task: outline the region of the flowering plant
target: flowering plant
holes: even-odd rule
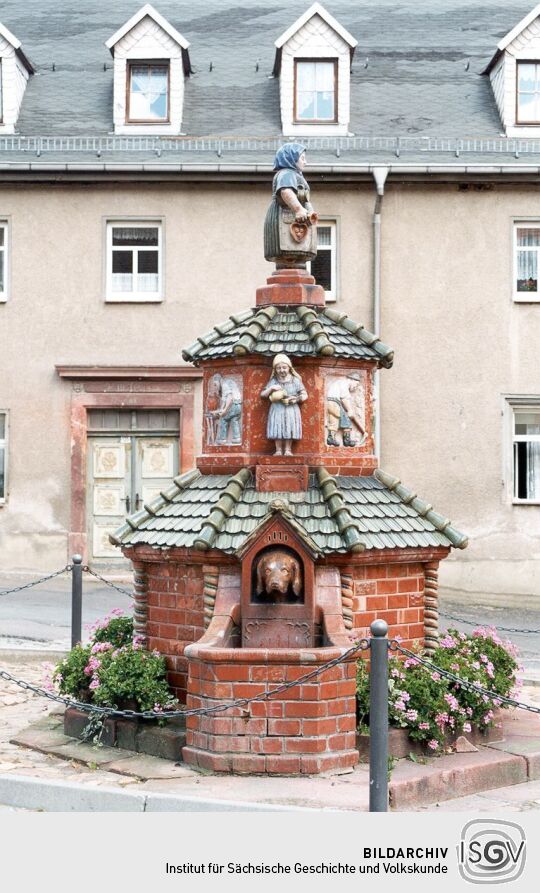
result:
[[[447,630],[429,661],[441,669],[492,692],[492,696],[466,689],[437,671],[428,669],[412,656],[404,660],[392,655],[389,661],[389,721],[391,726],[407,728],[411,739],[425,743],[433,753],[442,751],[449,735],[470,732],[474,722],[481,730],[493,725],[495,708],[505,706],[497,696],[513,696],[519,684],[515,678],[518,668],[516,647],[509,641],[501,640],[494,629],[479,627],[469,636],[454,629]],[[369,712],[369,676],[365,661],[359,661],[357,677],[357,698],[360,722],[365,725]]]
[[[91,627],[91,637],[88,644],[75,646],[65,658],[59,662],[53,674],[53,681],[61,694],[72,696],[81,701],[103,706],[117,707],[126,702],[135,702],[137,709],[144,711],[153,710],[158,716],[163,710],[173,708],[176,703],[171,694],[167,683],[165,659],[157,651],[149,652],[144,647],[144,641],[140,636],[134,635],[132,618],[123,615],[121,610],[117,609]]]

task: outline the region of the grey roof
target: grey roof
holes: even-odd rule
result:
[[[342,159],[354,162],[408,157],[413,160],[454,160],[458,149],[472,161],[491,156],[512,160],[515,143],[500,139],[501,125],[488,77],[481,75],[496,49],[497,42],[532,8],[533,0],[511,3],[499,0],[473,5],[465,0],[361,0],[327,0],[327,9],[358,41],[351,72],[351,130],[358,139],[313,143],[313,161],[322,165],[335,160],[338,145]],[[223,146],[221,157],[234,163],[271,162],[276,138],[280,139],[279,82],[271,77],[275,54],[274,41],[308,8],[310,1],[245,0],[240,4],[223,0],[206,0],[204,7],[187,0],[155,0],[154,6],[190,43],[189,53],[194,73],[186,82],[183,128],[188,137],[234,138]],[[23,136],[53,137],[75,135],[105,138],[112,133],[112,60],[104,42],[143,5],[141,0],[109,0],[108,4],[76,0],[25,0],[5,0],[0,11],[0,21],[15,34],[36,70],[26,89],[17,129]],[[148,143],[125,140],[99,144],[100,157],[114,161],[156,161],[156,146],[161,146],[159,163],[216,161],[216,145],[162,140]],[[96,159],[95,145],[40,143],[40,163]],[[35,145],[0,139],[0,163],[35,156]],[[540,153],[540,141],[520,142],[522,156]],[[267,143],[247,142],[256,137]]]
[[[150,545],[156,548],[186,547],[200,549],[215,548],[227,553],[235,553],[272,510],[278,500],[284,502],[294,523],[323,554],[357,551],[401,548],[466,547],[467,538],[398,480],[378,470],[374,476],[332,476],[323,468],[310,475],[308,491],[298,493],[266,493],[256,491],[251,473],[244,469],[236,475],[204,475],[194,471],[178,477],[169,489],[127,520],[111,537],[111,541],[122,546]]]
[[[240,356],[251,353],[269,356],[285,351],[291,356],[309,356],[320,355],[374,361],[388,368],[393,364],[393,350],[345,314],[328,308],[317,310],[303,306],[280,309],[274,306],[257,308],[233,315],[204,335],[200,336],[194,344],[184,350],[182,354],[185,361],[198,363],[202,360],[231,356]]]

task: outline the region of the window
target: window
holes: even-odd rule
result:
[[[535,301],[540,299],[538,284],[539,256],[540,248],[540,221],[538,222],[521,222],[515,225],[514,230],[514,301]]]
[[[161,224],[140,222],[119,222],[107,224],[107,300],[118,301],[152,301],[161,300],[162,294],[161,280],[162,252],[162,239]]]
[[[4,503],[6,499],[7,483],[7,448],[8,422],[7,413],[4,411],[0,411],[0,504]]]
[[[336,232],[337,228],[336,221],[327,221],[321,220],[317,226],[318,246],[317,257],[311,262],[310,269],[318,284],[324,288],[326,301],[335,301],[337,297],[337,259]]]
[[[295,102],[294,117],[296,122],[337,122],[337,60],[295,60]]]
[[[134,62],[128,64],[128,75],[126,117],[129,123],[158,123],[169,122],[169,63],[152,63]]]
[[[540,503],[540,400],[537,405],[529,406],[513,406],[513,498],[515,502]]]
[[[540,63],[530,62],[517,62],[517,71],[516,123],[521,124],[536,124],[540,123]]]
[[[7,296],[7,257],[8,227],[6,222],[0,222],[0,301],[6,300]]]

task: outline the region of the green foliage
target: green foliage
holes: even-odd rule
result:
[[[53,680],[61,694],[101,706],[155,712],[157,719],[163,710],[173,708],[176,703],[168,687],[165,660],[157,651],[151,652],[144,649],[141,637],[133,636],[133,618],[122,615],[121,611],[116,610],[94,626],[89,644],[76,646],[57,666],[53,674]],[[89,722],[89,734],[95,731]]]
[[[100,626],[98,621],[94,629],[93,638],[94,643],[100,643],[109,642],[115,648],[119,648],[132,643],[134,633],[133,624],[133,618],[126,616],[116,616],[107,622],[105,626]]]
[[[52,678],[60,694],[73,696],[80,701],[89,701],[89,693],[90,677],[84,671],[90,658],[91,645],[76,645],[69,653],[55,668]]]
[[[102,706],[115,706],[135,701],[139,710],[144,711],[156,709],[158,711],[172,700],[167,681],[165,660],[162,656],[126,645],[112,652],[103,653],[100,667],[98,671],[99,685],[94,691],[94,702]]]
[[[453,734],[470,732],[473,723],[483,730],[493,724],[494,711],[501,703],[496,695],[511,696],[516,684],[517,664],[515,647],[508,641],[502,641],[493,629],[477,628],[470,637],[453,629],[447,631],[430,659],[430,663],[459,677],[490,691],[494,695],[484,695],[464,688],[434,670],[429,670],[413,658],[402,660],[393,654],[389,661],[389,722],[391,726],[406,728],[411,739],[425,743],[432,752],[440,752]],[[365,661],[359,661],[357,675],[357,699],[360,724],[365,724],[369,719],[369,675]]]

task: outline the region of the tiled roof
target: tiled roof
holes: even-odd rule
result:
[[[342,313],[328,308],[318,311],[303,306],[281,310],[271,306],[247,311],[233,316],[204,335],[200,336],[195,343],[183,351],[182,356],[186,361],[198,363],[202,360],[253,353],[269,356],[284,352],[292,356],[332,356],[375,361],[388,368],[393,364],[393,351],[374,335]]]
[[[351,132],[360,137],[400,138],[401,160],[457,162],[450,141],[478,137],[492,142],[460,156],[479,162],[491,153],[502,129],[489,78],[481,74],[496,50],[497,44],[534,6],[532,0],[494,0],[473,4],[456,0],[361,0],[326,0],[327,9],[358,42],[351,69]],[[186,83],[182,130],[188,137],[252,139],[281,137],[279,80],[270,76],[274,67],[276,39],[310,6],[310,0],[242,0],[207,0],[201,5],[189,0],[155,0],[156,9],[189,41],[193,74]],[[3,0],[0,15],[1,22],[16,35],[36,70],[26,89],[16,130],[25,136],[100,136],[105,142],[113,128],[113,61],[104,43],[142,6],[142,0],[110,0],[106,4],[80,0]],[[189,153],[164,150],[160,159],[153,148],[129,149],[126,139],[113,150],[101,146],[101,161],[144,161],[157,167],[170,163],[210,163],[220,160],[210,142]],[[98,162],[92,143],[85,152],[64,146],[42,151],[39,162]],[[245,152],[239,144],[223,152],[222,162],[272,163],[273,149]],[[341,161],[396,159],[394,148],[371,150],[366,146],[349,151],[340,144]],[[336,163],[336,146],[329,140],[317,155],[320,163]],[[15,143],[1,152],[4,160],[25,157]],[[448,149],[434,148],[432,138],[449,139]],[[406,148],[408,139],[419,137],[415,150]],[[512,163],[513,149],[498,152]],[[528,160],[520,149],[520,166]],[[29,160],[37,161],[30,148]]]
[[[322,467],[317,473],[310,475],[308,491],[298,493],[266,493],[256,491],[251,473],[245,469],[234,475],[203,475],[196,471],[177,477],[171,487],[129,519],[111,538],[116,545],[132,546],[146,544],[157,548],[184,547],[199,549],[213,548],[234,554],[280,501],[295,522],[323,554],[399,548],[448,547],[466,548],[467,538],[396,479],[378,470],[373,476],[332,476]]]

